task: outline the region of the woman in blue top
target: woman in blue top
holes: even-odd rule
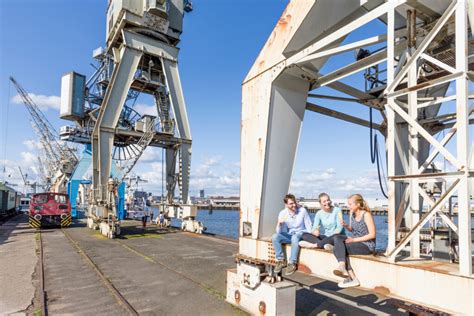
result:
[[[323,248],[330,250],[327,245],[333,245],[334,236],[340,234],[344,234],[344,228],[342,225],[342,210],[338,207],[333,207],[331,199],[327,193],[321,193],[319,196],[319,202],[322,209],[316,213],[311,233],[304,233],[299,244],[301,247],[312,248]],[[324,236],[320,231],[321,224],[324,229]]]

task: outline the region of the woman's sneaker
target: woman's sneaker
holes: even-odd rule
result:
[[[274,272],[276,273],[280,273],[283,269],[283,268],[287,266],[286,261],[284,260],[280,260],[276,262],[276,267],[275,265]]]
[[[306,242],[308,241],[300,241],[299,244],[300,247],[307,248],[318,248],[318,245],[314,243]]]
[[[339,287],[342,288],[356,287],[360,285],[359,281],[356,279],[353,280],[349,278],[345,278],[344,280],[339,283],[338,284]]]
[[[333,251],[334,247],[333,245],[329,244],[325,244],[324,247],[324,249],[329,251]]]

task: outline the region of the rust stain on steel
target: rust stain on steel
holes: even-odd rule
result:
[[[285,14],[285,12],[279,20],[277,24],[277,28],[278,28],[282,31],[284,31],[288,25],[291,21],[292,16],[290,15],[292,14]]]
[[[266,306],[265,302],[261,301],[259,303],[259,311],[261,316],[262,314],[262,316],[266,314]]]
[[[297,267],[298,271],[300,271],[307,274],[311,274],[312,272],[312,270],[307,266],[301,263],[299,263]]]
[[[448,272],[446,269],[445,263],[441,262],[431,261],[427,261],[426,263],[408,264],[404,263],[403,266],[419,269],[434,272],[446,274]]]
[[[389,295],[391,293],[389,289],[385,287],[381,286],[377,286],[373,289],[374,291],[375,292],[386,296]]]
[[[257,219],[259,217],[260,209],[261,208],[257,208],[254,210],[254,214]]]
[[[236,304],[240,304],[241,295],[239,291],[237,289],[234,293],[234,297]]]

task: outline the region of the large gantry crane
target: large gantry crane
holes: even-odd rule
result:
[[[46,161],[46,174],[43,176],[48,179],[47,185],[45,189],[52,192],[65,193],[68,180],[72,173],[78,161],[78,159],[73,149],[68,147],[68,145],[60,141],[58,133],[29,95],[25,89],[11,76],[10,79],[16,89],[31,117],[31,124],[33,128],[38,136]]]
[[[99,65],[95,74],[87,81],[85,77],[76,73],[68,73],[62,77],[61,108],[61,118],[76,121],[76,127],[62,127],[60,134],[62,139],[92,145],[92,194],[89,201],[88,226],[94,229],[99,228],[102,234],[111,238],[120,233],[120,219],[117,212],[117,187],[127,176],[148,146],[161,147],[165,149],[166,183],[167,195],[161,206],[163,212],[169,216],[195,217],[197,210],[190,202],[188,194],[192,139],[178,69],[178,44],[182,28],[184,11],[189,12],[192,8],[191,1],[175,0],[139,0],[135,1],[113,0],[108,2],[107,17],[107,48],[94,50],[94,56]],[[133,109],[133,105],[139,94],[150,94],[155,101],[157,117],[146,115],[141,116]],[[120,171],[116,174],[111,173],[112,161],[116,161]],[[175,201],[175,191],[177,184],[180,191],[179,201]],[[85,107],[86,100],[90,108]]]
[[[474,287],[471,219],[474,169],[472,136],[473,110],[469,88],[473,80],[473,60],[474,0],[341,0],[327,1],[291,0],[242,85],[240,233],[237,271],[228,270],[227,300],[255,314],[262,313],[291,315],[295,313],[295,285],[285,281],[271,284],[281,276],[274,273],[275,254],[271,240],[283,196],[288,193],[302,124],[307,110],[378,130],[385,136],[388,170],[388,245],[384,256],[368,258],[357,256],[351,259],[361,286],[419,304],[458,314],[474,314]],[[443,242],[449,246],[456,239],[454,262],[442,262],[434,258],[427,258],[420,255],[420,232],[434,216],[440,216],[453,239],[433,240],[435,246]],[[336,261],[331,252],[303,249],[300,254],[299,269],[336,282],[332,269]],[[378,123],[354,115],[351,109],[363,107],[377,113]],[[322,106],[321,102],[346,102],[342,112]],[[432,165],[439,158],[446,161],[447,169],[440,171]],[[446,211],[456,204],[457,222]],[[328,61],[336,61],[329,72],[321,71]]]

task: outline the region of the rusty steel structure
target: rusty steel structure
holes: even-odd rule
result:
[[[380,131],[385,137],[389,207],[388,216],[388,245],[385,256],[376,261],[354,259],[360,267],[360,285],[369,288],[383,288],[404,299],[445,310],[469,314],[473,313],[474,279],[472,273],[471,213],[474,167],[470,126],[474,107],[470,102],[469,85],[473,78],[473,47],[474,5],[472,0],[448,0],[438,1],[418,0],[306,1],[292,0],[288,5],[244,81],[242,87],[240,227],[239,254],[248,259],[239,261],[236,274],[229,270],[228,291],[239,287],[239,302],[228,292],[228,301],[258,313],[258,299],[244,301],[244,291],[262,296],[263,290],[249,289],[248,277],[271,274],[274,255],[270,239],[282,205],[280,200],[289,190],[302,123],[307,110]],[[407,260],[424,262],[420,255],[420,229],[437,215],[457,237],[458,263],[449,265],[449,270],[407,270]],[[382,121],[374,123],[354,115],[320,106],[307,98],[346,101],[348,106],[369,108],[378,113]],[[306,270],[330,279],[331,255],[303,250],[299,261]],[[320,73],[322,67],[338,55],[354,51],[356,59],[328,73]],[[377,22],[382,33],[350,42],[345,41],[360,28]],[[347,77],[358,73],[365,82],[365,91],[347,82]],[[447,205],[454,197],[457,201],[458,223],[447,214]],[[442,285],[457,287],[456,296],[434,290]],[[446,170],[435,168],[434,161],[440,157],[448,163]],[[387,276],[382,279],[374,277],[374,273]],[[398,239],[398,232],[403,228],[405,233]],[[430,287],[428,296],[422,288]],[[261,278],[253,283],[265,284]],[[246,277],[240,283],[236,281],[239,277]],[[278,289],[270,287],[266,294]],[[323,93],[331,89],[335,94]]]

